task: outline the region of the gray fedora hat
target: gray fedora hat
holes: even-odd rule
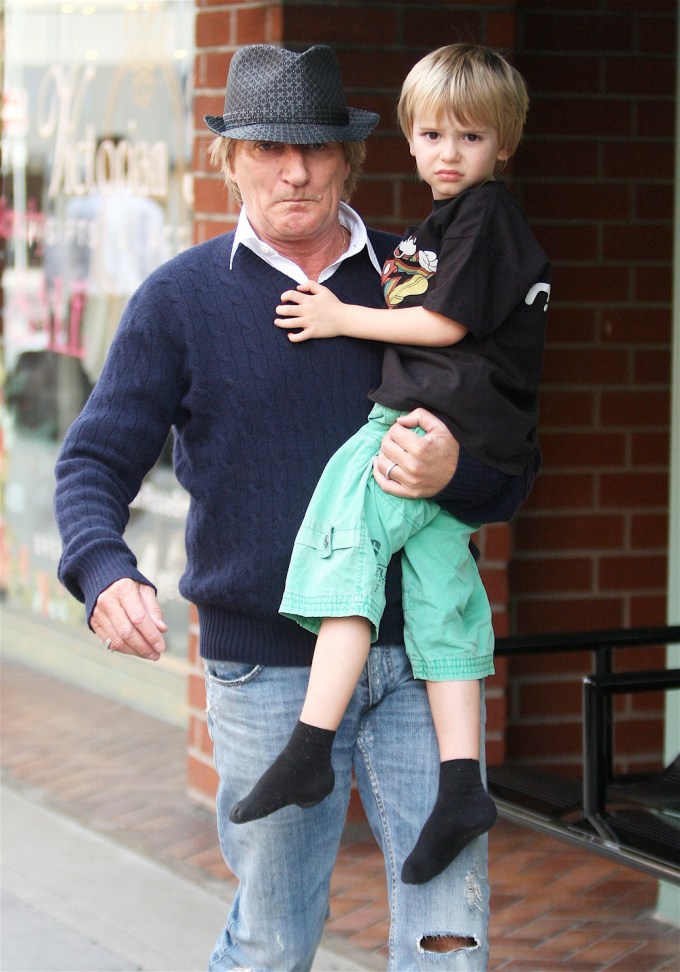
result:
[[[379,115],[373,112],[347,107],[338,61],[332,49],[325,45],[316,45],[299,54],[270,44],[242,46],[233,56],[227,79],[223,116],[203,116],[207,126],[218,135],[241,140],[263,140],[294,144],[307,144],[364,140],[378,123]]]

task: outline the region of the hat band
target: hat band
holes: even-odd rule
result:
[[[332,110],[316,109],[305,114],[304,118],[300,118],[300,113],[293,115],[287,115],[278,111],[273,118],[270,110],[264,111],[250,108],[245,110],[227,112],[223,115],[224,125],[244,125],[265,124],[288,125],[325,125],[339,127],[346,127],[349,123],[349,113],[346,109]]]

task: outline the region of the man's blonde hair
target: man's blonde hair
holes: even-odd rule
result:
[[[243,201],[238,187],[231,178],[229,170],[230,162],[239,140],[218,135],[210,144],[208,148],[209,157],[212,165],[220,170],[227,186],[233,197],[240,206]],[[348,203],[361,173],[366,154],[366,142],[362,141],[355,142],[339,142],[349,166],[351,167],[343,188],[343,200]]]
[[[425,115],[435,120],[451,115],[465,125],[484,125],[497,130],[500,148],[510,156],[514,154],[521,139],[529,104],[527,89],[523,77],[501,55],[485,47],[467,44],[455,44],[439,48],[421,59],[411,70],[404,81],[398,105],[398,121],[405,136],[411,140],[415,115]]]

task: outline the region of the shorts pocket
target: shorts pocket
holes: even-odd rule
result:
[[[361,529],[356,527],[352,528],[332,527],[334,526],[322,527],[310,526],[303,524],[299,530],[296,542],[305,547],[315,550],[320,558],[329,558],[334,551],[360,546],[361,538]]]

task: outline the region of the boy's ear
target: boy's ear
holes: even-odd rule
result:
[[[497,156],[497,161],[504,162],[508,162],[510,155],[509,151],[506,149],[500,149]]]

